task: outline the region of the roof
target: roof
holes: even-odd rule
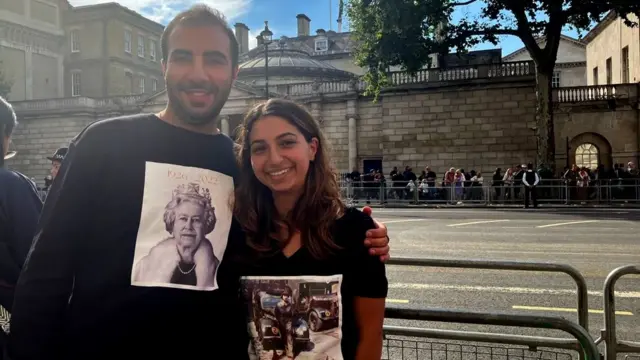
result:
[[[279,39],[273,41],[269,48],[277,49],[283,47],[287,49],[304,51],[312,56],[319,56],[335,54],[346,54],[350,53],[355,45],[355,41],[351,37],[351,32],[338,33],[334,31],[327,31],[324,33],[315,35],[292,37],[283,36]],[[256,57],[256,54],[263,52],[264,46],[259,44],[258,46],[241,55],[241,62]],[[328,47],[326,51],[316,51],[315,47],[315,43],[318,38],[328,39]]]
[[[561,41],[567,41],[572,43],[578,46],[586,47],[586,43],[584,40],[578,39],[562,34],[561,35]],[[527,51],[526,47],[522,47],[517,50],[503,57],[503,61],[508,61],[514,57],[519,55]],[[540,44],[546,40],[546,36],[541,36],[536,39],[536,43]]]
[[[618,18],[616,11],[610,11],[602,20],[583,37],[583,41],[585,41],[585,43],[589,43],[614,21]]]
[[[164,30],[164,26],[144,16],[139,13],[128,8],[118,3],[114,2],[109,2],[107,3],[102,3],[90,5],[76,6],[75,7],[70,5],[70,9],[75,12],[86,12],[95,11],[114,10],[118,10],[122,11],[147,24],[157,28],[160,33]]]

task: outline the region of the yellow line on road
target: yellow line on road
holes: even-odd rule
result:
[[[514,305],[511,309],[518,310],[540,311],[561,312],[577,312],[577,309],[573,308],[565,308],[551,307],[529,306],[522,306]],[[628,311],[616,311],[616,315],[627,316],[633,316],[633,313]],[[589,309],[587,312],[595,314],[602,314],[605,312],[602,310]]]
[[[398,303],[405,304],[409,303],[409,300],[399,299],[386,299],[386,302],[389,303]]]
[[[450,224],[446,226],[451,227],[453,227],[471,225],[480,224],[491,223],[504,222],[511,221],[507,219],[503,219],[501,220],[489,220],[477,221],[462,223]]]
[[[600,220],[585,220],[581,221],[577,221],[558,223],[550,224],[537,226],[536,228],[544,228],[560,226],[568,225],[581,224],[598,222]]]

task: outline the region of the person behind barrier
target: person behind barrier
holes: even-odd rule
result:
[[[12,107],[4,98],[0,97],[0,231],[0,305],[11,312],[12,307],[14,288],[27,255],[34,235],[39,215],[42,209],[42,203],[39,197],[37,188],[34,182],[19,172],[9,170],[4,167],[4,161],[16,155],[16,152],[9,152],[11,141],[11,136],[17,124],[16,115]]]
[[[540,178],[538,174],[533,168],[533,164],[527,164],[527,169],[522,178],[523,183],[525,187],[524,200],[525,208],[528,208],[530,203],[530,197],[534,208],[537,208],[538,204],[537,201],[537,186],[540,181]]]

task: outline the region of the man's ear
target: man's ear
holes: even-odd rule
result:
[[[235,81],[237,79],[239,71],[239,66],[236,66],[234,70],[233,71],[232,79]]]

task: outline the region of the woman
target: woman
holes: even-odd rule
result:
[[[331,170],[326,141],[316,121],[300,106],[287,100],[273,99],[254,108],[246,116],[240,139],[241,146],[239,156],[242,174],[236,195],[236,217],[247,235],[247,245],[253,255],[250,261],[238,264],[238,270],[242,276],[241,287],[246,303],[253,355],[262,358],[269,356],[293,359],[302,354],[305,358],[332,359],[380,359],[382,350],[382,332],[387,284],[384,264],[369,254],[363,243],[366,231],[375,227],[372,218],[353,208],[346,208],[341,199],[335,175]]]

